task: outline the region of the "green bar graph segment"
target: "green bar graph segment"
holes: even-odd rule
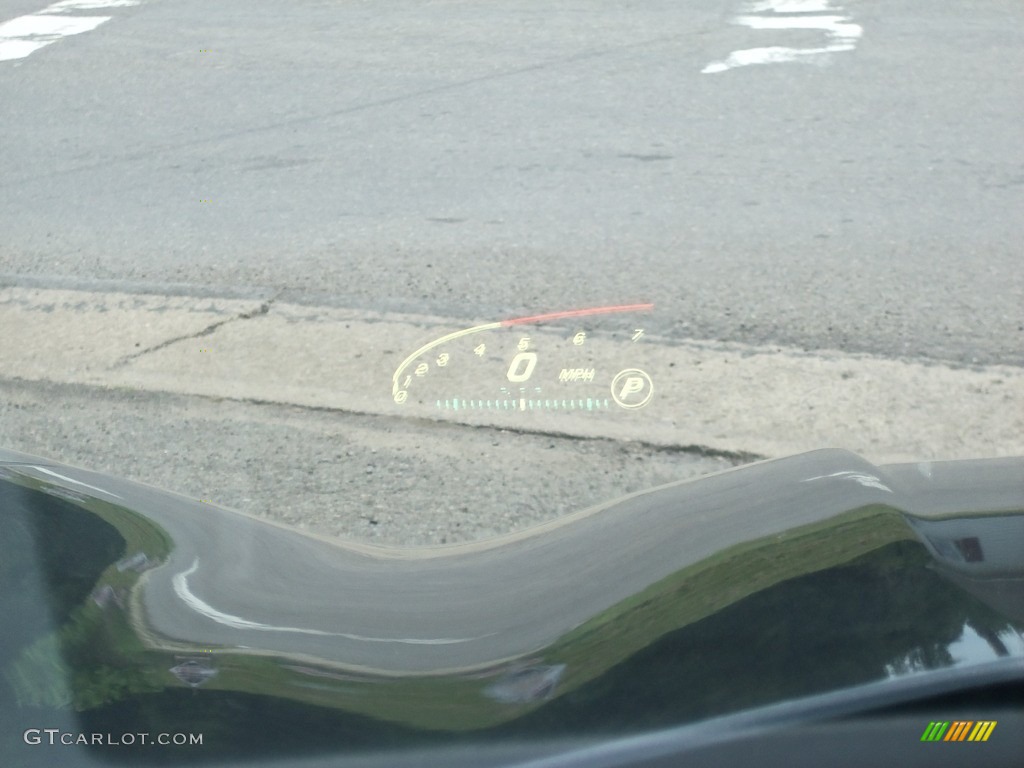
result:
[[[938,741],[942,739],[950,725],[949,721],[943,722],[931,722],[925,730],[920,741]]]
[[[519,411],[550,410],[567,410],[596,411],[608,409],[610,401],[606,398],[584,398],[565,400],[516,399],[510,398],[494,400],[453,398],[443,400],[439,399],[434,402],[437,410],[457,411],[464,410],[515,410]]]

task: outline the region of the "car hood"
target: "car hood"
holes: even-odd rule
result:
[[[202,746],[78,743],[64,747],[59,758],[67,764],[314,758],[397,761],[399,755],[438,755],[439,765],[490,756],[503,763],[807,701],[804,718],[908,701],[930,685],[947,692],[979,679],[1022,678],[1024,645],[1024,458],[876,466],[849,452],[827,450],[761,463],[620,498],[523,532],[476,543],[417,549],[385,548],[319,537],[204,502],[24,454],[0,452],[0,607],[6,623],[0,651],[4,764],[45,764],[53,755],[25,741],[25,730],[49,728],[72,734],[203,733]]]

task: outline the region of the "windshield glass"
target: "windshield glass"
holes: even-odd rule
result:
[[[166,686],[281,696],[272,685],[202,680],[195,641],[247,657],[246,643],[215,614],[268,627],[443,641],[460,624],[430,626],[434,634],[400,636],[367,607],[365,628],[303,624],[342,579],[316,570],[325,563],[396,592],[377,599],[394,607],[472,581],[480,588],[497,568],[376,572],[373,557],[439,562],[516,541],[559,548],[559,533],[607,521],[601,545],[508,565],[507,578],[606,585],[611,571],[582,576],[634,540],[620,590],[558,599],[537,587],[520,608],[545,628],[517,645],[474,645],[463,657],[421,642],[410,654],[335,640],[271,643],[256,650],[388,674],[489,669],[478,725],[512,737],[585,721],[597,730],[629,721],[625,706],[597,715],[612,688],[631,703],[679,647],[728,645],[718,639],[784,609],[852,594],[858,578],[881,586],[896,569],[906,577],[899,598],[859,612],[849,633],[830,641],[848,663],[771,696],[666,703],[632,723],[655,727],[1021,649],[1015,613],[928,564],[989,558],[988,533],[935,531],[899,515],[940,513],[918,484],[946,478],[941,461],[1024,456],[1024,8],[1012,1],[926,5],[912,0],[0,0],[0,447],[177,493],[210,508],[210,520],[258,520],[261,528],[197,530],[180,513],[57,467],[12,472],[6,503],[29,511],[19,525],[26,543],[47,529],[40,519],[90,532],[95,558],[81,564],[81,583],[7,649],[12,660],[100,587],[133,606],[185,666]],[[772,497],[759,482],[736,480],[746,508],[771,509],[772,524],[728,519],[681,482],[821,449],[842,449],[785,475],[806,496],[846,489],[811,515],[757,504]],[[835,557],[775,549],[785,568],[735,565],[706,579],[713,611],[687,613],[674,590],[723,550],[800,529],[801,536],[838,535]],[[643,593],[677,618],[642,639],[623,629],[558,655],[549,644]],[[699,557],[658,561],[658,547],[697,533],[667,516],[641,534],[650,503],[687,510],[717,526]],[[947,605],[923,635],[902,629],[863,653],[861,634],[918,605]],[[203,591],[274,563],[261,591],[228,608]],[[345,709],[394,727],[440,728],[417,714],[383,715],[383,703]],[[677,670],[689,685],[727,674],[735,658]],[[941,513],[1005,514],[1017,502],[955,502]],[[292,595],[281,624],[255,617],[278,590]],[[185,633],[160,588],[212,629]],[[33,690],[6,661],[8,694]],[[119,697],[75,702],[73,711],[102,710]],[[315,708],[324,698],[283,696]]]

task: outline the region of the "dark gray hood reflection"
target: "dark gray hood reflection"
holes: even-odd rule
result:
[[[1019,459],[876,467],[845,451],[820,451],[637,494],[533,530],[487,542],[425,550],[380,549],[318,539],[250,517],[81,470],[25,460],[8,462],[0,479],[0,511],[3,521],[0,609],[15,621],[2,642],[4,717],[22,723],[35,710],[75,712],[95,723],[114,713],[158,720],[188,725],[180,697],[187,692],[196,718],[213,702],[262,700],[336,719],[324,733],[349,733],[347,744],[325,737],[324,749],[455,739],[634,732],[919,672],[1024,655],[1024,492]],[[343,717],[359,718],[358,738],[337,724]],[[235,723],[251,730],[263,717]]]

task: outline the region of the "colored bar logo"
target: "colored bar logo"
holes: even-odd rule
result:
[[[995,728],[997,721],[946,721],[942,722],[934,721],[929,723],[920,740],[925,741],[969,741],[976,742],[987,741]]]

